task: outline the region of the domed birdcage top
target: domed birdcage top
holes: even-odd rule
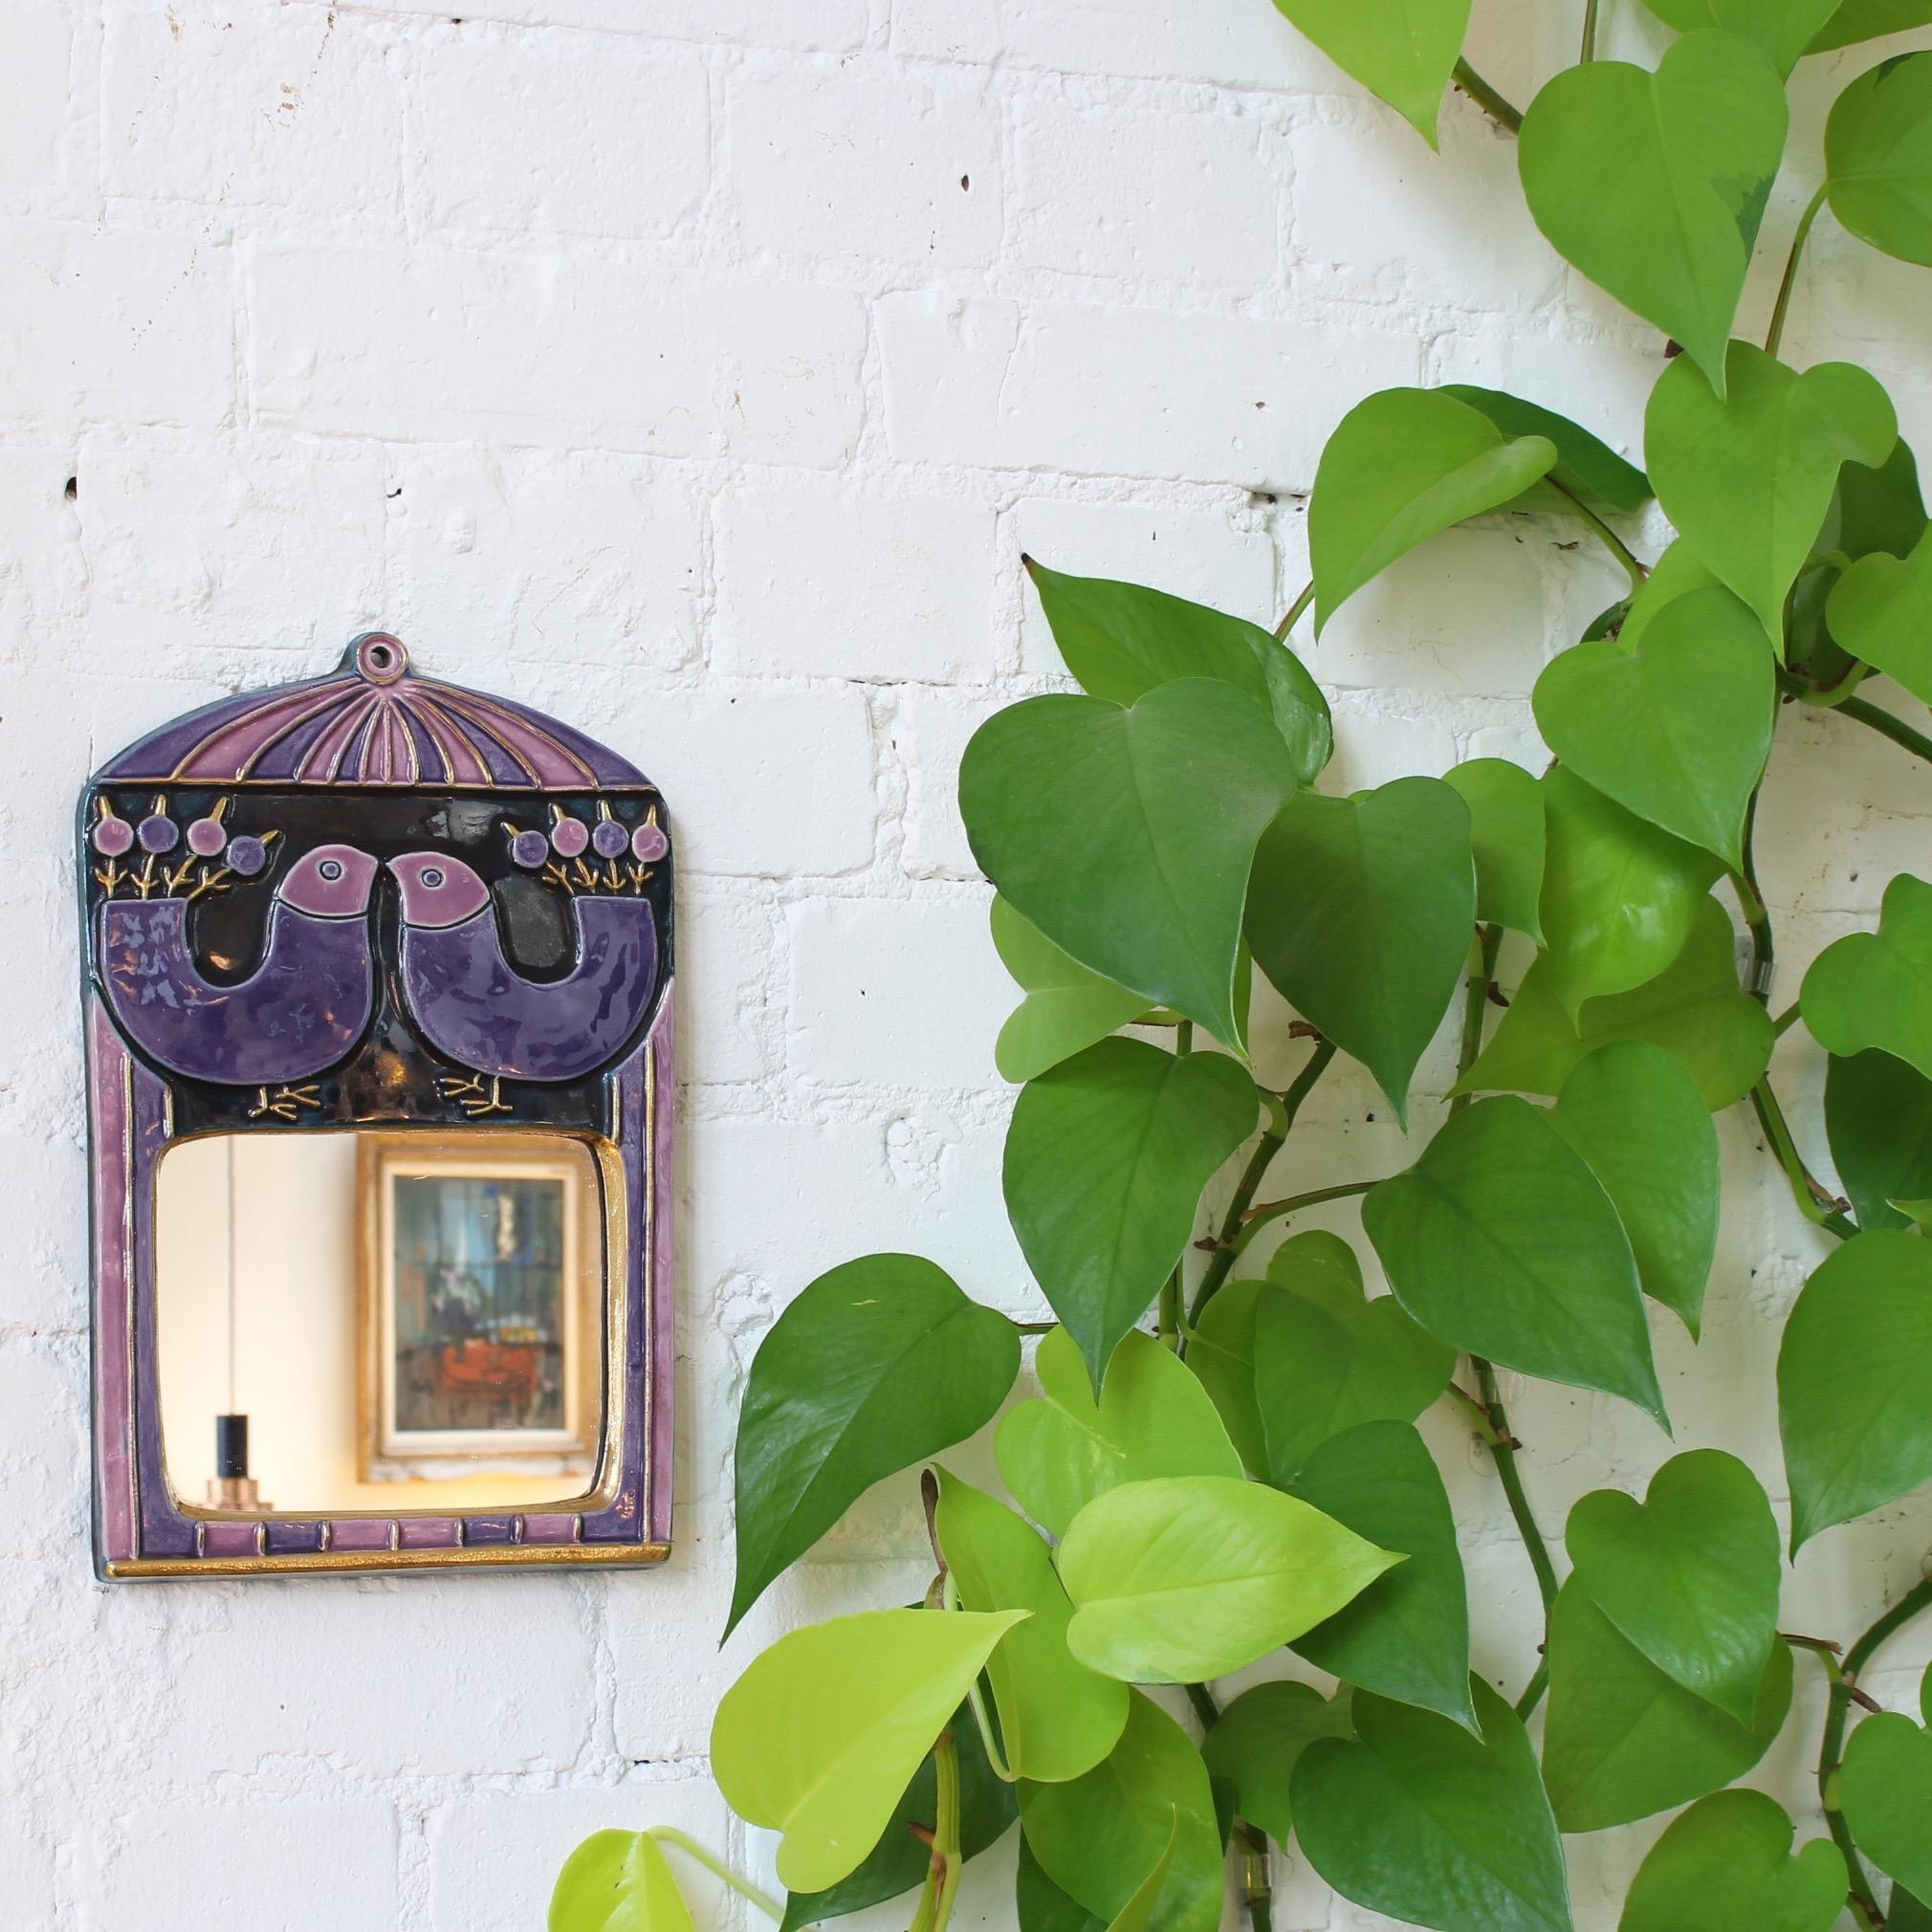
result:
[[[322,677],[224,699],[173,721],[119,754],[97,777],[100,783],[277,783],[290,786],[433,787],[499,790],[648,789],[647,779],[630,762],[568,725],[507,699],[414,674],[399,639],[373,631],[356,639],[337,670]]]

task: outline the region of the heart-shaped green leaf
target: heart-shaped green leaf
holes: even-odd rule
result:
[[[1242,1026],[1233,1005],[1241,916],[1256,843],[1294,785],[1286,747],[1261,706],[1223,681],[1190,677],[1155,687],[1127,710],[1100,698],[1057,694],[1029,699],[998,714],[974,735],[961,761],[959,804],[975,855],[1002,895],[1049,939],[1087,968],[1197,1021],[1229,1044],[1239,1044]]]
[[[1173,1813],[1169,1839],[1156,1862],[1109,1925],[1108,1932],[1145,1932],[1153,1923],[1171,1877],[1175,1852],[1183,1830],[1177,1807]]]
[[[1372,1420],[1329,1438],[1303,1465],[1293,1492],[1366,1540],[1408,1558],[1371,1583],[1347,1606],[1293,1641],[1296,1652],[1318,1668],[1379,1696],[1433,1710],[1473,1728],[1476,1721],[1469,1698],[1469,1627],[1466,1588],[1453,1512],[1438,1467],[1413,1423]]]
[[[594,1833],[572,1852],[560,1874],[549,1907],[548,1932],[694,1932],[693,1922],[659,1843],[648,1833],[607,1830]]]
[[[1566,417],[1512,394],[1465,384],[1446,384],[1440,391],[1471,406],[1488,417],[1506,437],[1543,436],[1556,447],[1559,460],[1548,478],[1594,512],[1637,513],[1652,497],[1645,474],[1587,429]],[[1554,492],[1538,493],[1534,487],[1527,494],[1536,507],[1572,509]]]
[[[1443,1932],[1570,1932],[1572,1922],[1561,1843],[1522,1722],[1499,1695],[1478,1678],[1471,1686],[1481,1737],[1434,1713],[1358,1692],[1351,1706],[1359,1741],[1317,1740],[1304,1750],[1292,1775],[1293,1811],[1299,1841],[1313,1867],[1338,1893],[1372,1911]]]
[[[1850,231],[1888,254],[1920,265],[1932,265],[1932,55],[1918,51],[1880,63],[1848,85],[1833,108],[1826,133],[1827,188],[1832,210]]]
[[[1544,777],[1548,850],[1540,910],[1547,944],[1546,966],[1550,986],[1573,1021],[1585,1001],[1629,992],[1659,977],[1681,952],[1722,865],[1712,854],[1635,815],[1561,764]]]
[[[1730,33],[1707,31],[1689,34],[1670,48],[1655,74],[1619,62],[1596,61],[1559,72],[1536,96],[1520,132],[1519,165],[1531,214],[1561,255],[1635,312],[1680,342],[1715,384],[1723,385],[1724,351],[1769,188],[1779,167],[1789,123],[1779,70],[1762,49]]]
[[[1139,1017],[1148,1007],[1147,999],[1077,963],[1002,899],[996,896],[991,911],[992,935],[1002,964],[1027,996],[1002,1027],[994,1051],[1001,1077],[1018,1085],[1027,1082]]]
[[[1932,0],[1843,0],[1808,51],[1819,53],[1904,31],[1932,22]]]
[[[1767,1659],[1752,1723],[1745,1725],[1679,1685],[1620,1635],[1574,1576],[1559,1591],[1549,1621],[1550,1696],[1544,1748],[1544,1773],[1559,1824],[1566,1833],[1592,1832],[1634,1821],[1701,1796],[1742,1775],[1761,1759],[1784,1723],[1790,1701],[1793,1673],[1789,1646],[1775,1642]]]
[[[1529,1374],[1621,1395],[1665,1422],[1631,1244],[1605,1189],[1545,1112],[1515,1097],[1482,1100],[1446,1123],[1413,1168],[1375,1186],[1363,1201],[1363,1222],[1399,1301],[1422,1327],[1444,1342]]]
[[[1860,1234],[1830,1254],[1803,1288],[1787,1321],[1778,1362],[1781,1432],[1792,1496],[1792,1552],[1819,1531],[1880,1506],[1932,1480],[1932,1245],[1914,1233],[1878,1231]]]
[[[1720,1156],[1716,1131],[1693,1079],[1674,1055],[1646,1042],[1628,1041],[1600,1047],[1577,1066],[1565,1083],[1551,1119],[1586,1160],[1611,1198],[1630,1240],[1644,1293],[1675,1310],[1697,1336],[1704,1289],[1716,1247],[1721,1192]]]
[[[915,1256],[877,1255],[845,1263],[812,1282],[782,1312],[754,1357],[739,1417],[735,1463],[736,1573],[726,1635],[775,1578],[816,1542],[871,1484],[964,1438],[992,1417],[1013,1384],[1020,1362],[1019,1335],[1007,1318],[969,1300],[942,1269]]]
[[[1065,1636],[1073,1612],[1043,1541],[1021,1517],[987,1494],[942,1471],[935,1518],[935,1535],[965,1609],[977,1612],[1024,1610],[1033,1614],[998,1647],[987,1664],[1007,1766],[1016,1776],[1054,1783],[1080,1776],[1102,1761],[1115,1745],[1128,1717],[1125,1687],[1088,1669],[1070,1656]]]
[[[1652,13],[1684,34],[1717,27],[1754,43],[1771,57],[1781,75],[1788,77],[1834,11],[1839,0],[1645,0]]]
[[[1056,1554],[1062,1580],[1077,1609],[1067,1637],[1074,1656],[1109,1676],[1139,1682],[1192,1682],[1223,1676],[1257,1660],[1339,1610],[1401,1557],[1372,1545],[1306,1503],[1246,1480],[1191,1476],[1132,1483],[1103,1494],[1076,1516]]]
[[[1622,1636],[1677,1683],[1747,1725],[1752,1722],[1770,1646],[1776,1639],[1781,1567],[1780,1536],[1764,1490],[1745,1464],[1721,1451],[1703,1450],[1676,1456],[1656,1474],[1643,1504],[1619,1490],[1597,1490],[1578,1501],[1570,1517],[1565,1538],[1578,1582]]]
[[[1164,1932],[1215,1932],[1220,1921],[1224,1887],[1224,1860],[1208,1771],[1198,1750],[1175,1722],[1144,1695],[1131,1691],[1128,1723],[1107,1760],[1080,1779],[1054,1785],[1023,1784],[1021,1788],[1021,1817],[1027,1847],[1054,1885],[1102,1921],[1112,1921],[1172,1840],[1175,1852],[1153,1923]]]
[[[1846,650],[1892,677],[1922,701],[1932,703],[1932,535],[1925,535],[1908,559],[1901,560],[1881,551],[1864,556],[1842,574],[1829,597],[1828,619],[1832,635]]]
[[[1334,430],[1320,459],[1306,523],[1315,589],[1317,635],[1342,604],[1407,552],[1449,527],[1511,502],[1555,467],[1557,447],[1543,435],[1506,437],[1487,414],[1439,390],[1398,388],[1374,393],[1353,407]]]
[[[1705,897],[1680,955],[1657,978],[1625,995],[1587,1000],[1573,1023],[1560,1001],[1547,958],[1536,962],[1523,979],[1495,1035],[1455,1092],[1479,1092],[1502,1088],[1556,1094],[1578,1064],[1602,1044],[1620,1040],[1644,1040],[1667,1049],[1685,1065],[1708,1110],[1716,1111],[1739,1099],[1758,1081],[1768,1063],[1775,1035],[1765,1006],[1739,991],[1732,925],[1722,905]]]
[[[1729,590],[1717,585],[1679,598],[1649,620],[1636,645],[1608,640],[1582,643],[1549,662],[1534,686],[1533,710],[1545,740],[1567,767],[1636,816],[1713,853],[1734,869],[1741,865],[1744,818],[1767,758],[1777,695],[1774,670],[1756,618]]]
[[[1820,363],[1800,374],[1749,343],[1732,342],[1727,358],[1728,389],[1720,393],[1700,368],[1681,359],[1667,369],[1652,395],[1646,413],[1646,446],[1650,473],[1659,500],[1684,543],[1754,611],[1773,646],[1782,648],[1785,601],[1827,516],[1844,462],[1882,466],[1897,442],[1897,421],[1890,399],[1876,379],[1852,363]]]
[[[1884,463],[1875,468],[1858,463],[1847,463],[1841,470],[1833,508],[1819,540],[1818,549],[1840,552],[1854,560],[1879,550],[1899,558],[1908,557],[1925,533],[1927,521],[1914,451],[1901,436]]]
[[[1437,124],[1441,97],[1460,51],[1471,10],[1471,0],[1368,0],[1368,5],[1350,5],[1347,0],[1275,0],[1280,11],[1342,69],[1408,120],[1433,147],[1437,144]]]
[[[1256,1685],[1228,1704],[1205,1739],[1201,1751],[1212,1776],[1232,1786],[1235,1811],[1285,1846],[1292,1833],[1291,1775],[1302,1752],[1319,1737],[1345,1738],[1353,1735],[1348,1692],[1328,1700],[1307,1683],[1274,1681]]]
[[[1906,873],[1893,878],[1882,897],[1878,932],[1847,934],[1823,950],[1810,967],[1800,990],[1804,1022],[1816,1040],[1832,1054],[1847,1057],[1870,1047],[1880,1047],[1932,1078],[1932,886]]]
[[[1857,1843],[1882,1870],[1920,1896],[1932,1895],[1932,1729],[1922,1729],[1902,1714],[1889,1713],[1863,1719],[1852,1733],[1839,1775],[1843,1811]]]
[[[1477,918],[1507,926],[1542,942],[1539,901],[1545,867],[1547,842],[1543,793],[1535,778],[1522,767],[1501,758],[1476,758],[1451,768],[1442,780],[1462,798],[1469,810],[1477,886]]]
[[[1829,1839],[1812,1839],[1791,1856],[1794,1826],[1780,1806],[1760,1792],[1740,1789],[1717,1792],[1698,1802],[1674,1820],[1647,1855],[1629,1891],[1617,1932],[1683,1932],[1689,1900],[1701,1932],[1831,1932],[1844,1910],[1848,1878],[1843,1858]]]
[[[1053,1535],[1061,1536],[1087,1503],[1120,1484],[1161,1477],[1198,1475],[1239,1477],[1241,1464],[1209,1397],[1173,1352],[1141,1331],[1124,1337],[1109,1365],[1097,1405],[1078,1346],[1063,1328],[1043,1337],[1034,1364],[1044,1398],[1020,1403],[1002,1419],[995,1440],[1000,1475],[1021,1504]]]
[[[1238,1063],[1215,1053],[1173,1055],[1143,1042],[1113,1038],[1100,1043],[1027,1084],[1016,1104],[1005,1145],[1003,1182],[1007,1212],[1027,1262],[1053,1308],[1085,1355],[1096,1392],[1120,1338],[1136,1324],[1185,1250],[1204,1185],[1256,1127],[1261,1107],[1252,1080]]]
[[[1109,1921],[1101,1916],[1089,1912],[1047,1876],[1022,1832],[1016,1869],[1015,1906],[1020,1932],[1105,1932]]]
[[[1216,678],[1244,692],[1268,711],[1288,746],[1295,780],[1311,784],[1332,754],[1332,735],[1327,700],[1293,650],[1258,625],[1143,585],[1059,574],[1028,558],[1024,560],[1063,660],[1087,692],[1129,706],[1155,686],[1189,677]]]
[[[863,1613],[792,1632],[757,1657],[719,1702],[711,1740],[713,1772],[728,1803],[746,1821],[783,1833],[777,1858],[778,1877],[793,1892],[822,1891],[850,1874],[876,1845],[901,1795],[1000,1638],[1027,1613],[986,1614],[901,1610]]]
[[[1833,1164],[1862,1229],[1906,1227],[1908,1217],[1889,1203],[1932,1197],[1932,1081],[1892,1054],[1870,1050],[1829,1062],[1825,1090],[1825,1122]]]
[[[1256,962],[1284,997],[1328,1039],[1368,1065],[1400,1119],[1405,1120],[1410,1080],[1450,1001],[1470,945],[1477,900],[1468,809],[1455,791],[1438,779],[1410,777],[1343,801],[1305,792],[1291,798],[1262,836],[1256,855],[1245,927]]]

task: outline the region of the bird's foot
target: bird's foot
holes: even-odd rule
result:
[[[281,1086],[272,1094],[267,1087],[258,1087],[256,1103],[249,1109],[249,1118],[259,1119],[272,1116],[287,1121],[296,1121],[302,1109],[320,1109],[319,1087],[315,1083],[306,1083],[298,1086]]]
[[[479,1074],[466,1077],[439,1076],[435,1083],[439,1097],[456,1102],[472,1120],[499,1111],[506,1114],[514,1109],[500,1098],[500,1078],[493,1077],[486,1083]]]

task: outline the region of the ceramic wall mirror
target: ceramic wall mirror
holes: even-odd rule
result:
[[[371,633],[326,677],[223,701],[165,726],[109,762],[84,793],[80,820],[85,1016],[92,1144],[97,1563],[111,1579],[425,1567],[648,1563],[666,1555],[670,1529],[670,1184],[673,860],[662,799],[632,764],[567,726],[515,704],[416,674],[397,639]]]

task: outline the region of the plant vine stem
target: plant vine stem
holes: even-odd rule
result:
[[[1459,1057],[1459,1082],[1474,1064],[1482,1049],[1483,1022],[1503,935],[1501,925],[1491,923],[1481,927],[1471,949],[1468,973],[1465,979],[1464,1003]],[[1459,1094],[1450,1100],[1449,1110],[1452,1117],[1469,1105],[1473,1095]]]
[[[1233,1822],[1232,1842],[1239,1847],[1242,1863],[1242,1896],[1252,1932],[1272,1932],[1272,1892],[1268,1867],[1268,1842],[1266,1833],[1239,1816]],[[1212,1693],[1203,1682],[1188,1682],[1183,1687],[1204,1733],[1214,1730],[1221,1712]]]
[[[1295,599],[1274,632],[1277,641],[1284,641],[1314,599],[1316,587],[1312,578]]]
[[[1330,1201],[1365,1195],[1381,1182],[1378,1178],[1339,1184],[1269,1202],[1249,1210],[1244,1219],[1245,1223],[1232,1243],[1230,1264],[1250,1245],[1254,1238],[1269,1223],[1296,1212]]]
[[[1547,475],[1541,480],[1570,503],[1573,510],[1628,573],[1633,592],[1640,589],[1650,576],[1649,567],[1642,562],[1607,523],[1552,475]]]
[[[942,1732],[933,1747],[936,1791],[935,1818],[931,1862],[910,1932],[946,1932],[963,1871],[959,1767],[956,1745],[951,1731]]]
[[[646,1834],[661,1844],[674,1847],[709,1871],[776,1922],[782,1922],[785,1909],[682,1831],[671,1827],[651,1827]]]
[[[1932,761],[1932,740],[1878,706],[1854,695],[1841,700],[1833,709],[1839,714],[1858,721],[1919,757]]]
[[[1797,1150],[1782,1109],[1767,1077],[1760,1080],[1750,1092],[1755,1112],[1789,1184],[1797,1207],[1810,1221],[1841,1240],[1850,1239],[1858,1230],[1839,1208],[1835,1200],[1808,1171]]]
[[[1517,1460],[1518,1442],[1512,1432],[1501,1398],[1495,1367],[1483,1357],[1470,1357],[1490,1426],[1499,1439],[1490,1445],[1504,1494],[1527,1551],[1546,1611],[1554,1601],[1558,1587],[1553,1563],[1530,1507]]]
[[[1813,225],[1826,201],[1827,187],[1821,185],[1798,220],[1787,264],[1775,301],[1765,343],[1767,353],[1775,356],[1779,350],[1801,259]]]
[[[1188,1316],[1189,1328],[1197,1324],[1205,1307],[1223,1284],[1237,1258],[1243,1220],[1270,1163],[1283,1147],[1303,1103],[1335,1056],[1336,1046],[1325,1040],[1318,1040],[1313,1052],[1281,1100],[1279,1115],[1260,1139],[1239,1181],[1220,1224],[1214,1252],[1198,1284]]]
[[[1519,133],[1523,123],[1523,114],[1474,69],[1466,59],[1459,58],[1452,72],[1452,80],[1499,125],[1511,134]]]
[[[1751,939],[1751,965],[1746,993],[1761,1003],[1768,1006],[1775,961],[1774,934],[1756,873],[1753,841],[1760,790],[1753,791],[1746,809],[1741,849],[1742,865],[1731,876]]]
[[[1599,0],[1587,0],[1582,31],[1579,58],[1580,65],[1592,62],[1596,56],[1596,44],[1598,25]]]

